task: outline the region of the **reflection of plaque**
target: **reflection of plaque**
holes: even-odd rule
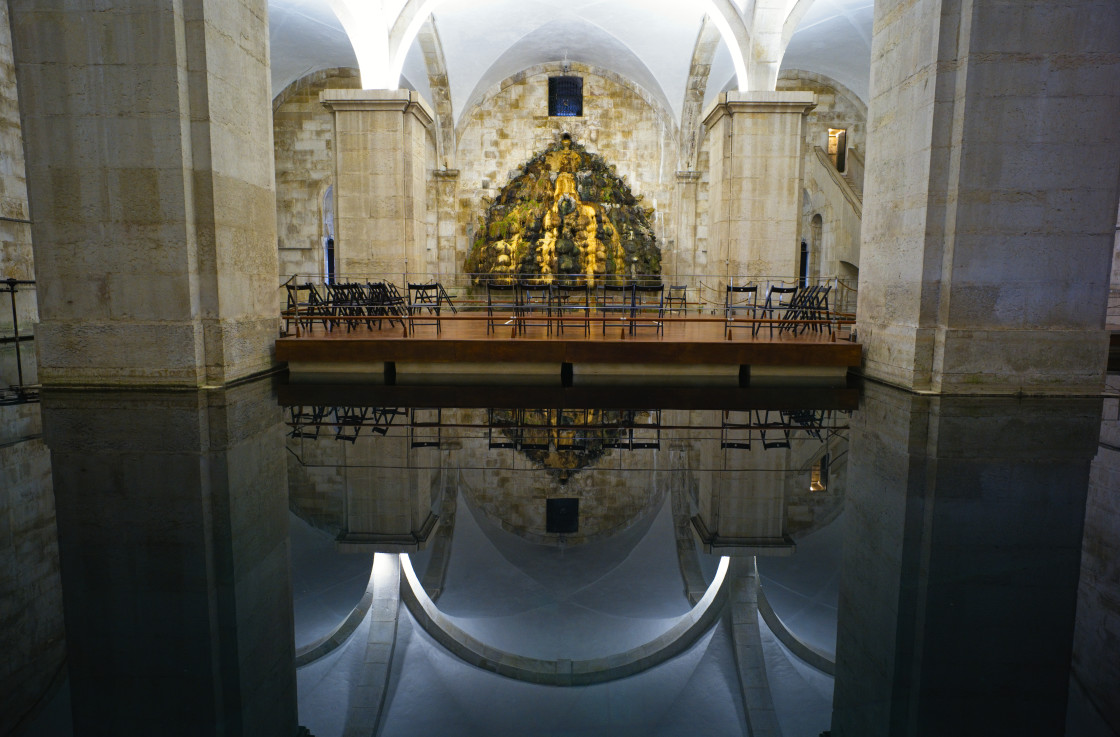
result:
[[[578,532],[579,512],[579,498],[548,498],[546,502],[546,532],[556,534],[573,534]]]

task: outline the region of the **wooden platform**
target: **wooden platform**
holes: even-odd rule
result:
[[[403,325],[371,327],[356,321],[349,332],[343,323],[328,331],[320,324],[276,341],[277,359],[288,363],[294,381],[362,380],[406,384],[445,382],[451,376],[477,383],[575,382],[582,383],[693,381],[733,384],[790,383],[841,383],[849,369],[860,364],[861,346],[826,330],[772,330],[764,324],[753,337],[750,325],[732,327],[730,340],[723,319],[708,317],[666,318],[662,335],[650,325],[639,325],[631,332],[627,321],[592,319],[590,333],[585,335],[582,322],[567,321],[561,334],[557,326],[531,325],[521,332],[509,317],[490,332],[485,314],[470,313],[440,318],[440,328],[418,318],[410,335]]]

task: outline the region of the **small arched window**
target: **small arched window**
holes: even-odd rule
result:
[[[582,105],[583,101],[582,88],[582,78],[577,76],[558,76],[549,78],[549,116],[572,117],[582,117]]]

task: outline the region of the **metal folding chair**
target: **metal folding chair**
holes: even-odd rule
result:
[[[547,334],[551,335],[552,329],[551,321],[552,313],[551,287],[547,284],[523,281],[519,283],[520,289],[520,306],[522,318],[520,325],[522,333],[529,327],[546,327]]]
[[[634,305],[634,289],[632,284],[601,284],[598,290],[596,306],[600,313],[602,324],[602,331],[605,336],[608,322],[618,321],[629,330],[631,328],[630,321]]]
[[[513,324],[515,334],[523,331],[520,322],[521,309],[520,290],[517,284],[513,283],[507,284],[487,283],[487,335],[492,331],[496,333],[499,323],[506,325]]]
[[[773,337],[776,315],[780,312],[781,318],[778,324],[780,333],[790,318],[791,305],[795,302],[795,297],[798,291],[798,287],[783,287],[769,286],[762,311],[762,316],[771,320],[768,324],[770,337]]]
[[[408,297],[408,311],[409,333],[412,334],[416,325],[435,325],[437,336],[441,331],[440,317],[442,287],[436,282],[424,284],[407,283]],[[416,315],[426,312],[430,316],[437,318],[426,322],[416,320]]]
[[[738,286],[730,283],[726,286],[725,301],[725,329],[730,333],[731,328],[750,328],[752,337],[757,334],[759,323],[755,322],[744,322],[736,323],[736,319],[749,316],[751,320],[757,319],[758,309],[758,286],[753,284]]]
[[[555,283],[552,287],[552,304],[558,323],[558,333],[563,334],[565,330],[565,315],[573,314],[579,316],[582,322],[582,331],[585,337],[590,336],[590,290],[585,283]]]
[[[659,335],[663,335],[664,321],[664,286],[660,284],[635,284],[633,288],[633,298],[630,325],[630,333],[634,334],[640,327],[654,327]]]

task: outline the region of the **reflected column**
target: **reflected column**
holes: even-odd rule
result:
[[[297,728],[286,479],[282,417],[267,383],[258,382],[228,390],[204,392],[43,392],[44,436],[51,450],[75,733],[86,735],[293,735]]]
[[[1063,734],[1087,481],[1099,429],[1101,402],[1093,399],[1018,400],[921,397],[870,384],[852,426],[849,485],[839,611],[833,735]]]

